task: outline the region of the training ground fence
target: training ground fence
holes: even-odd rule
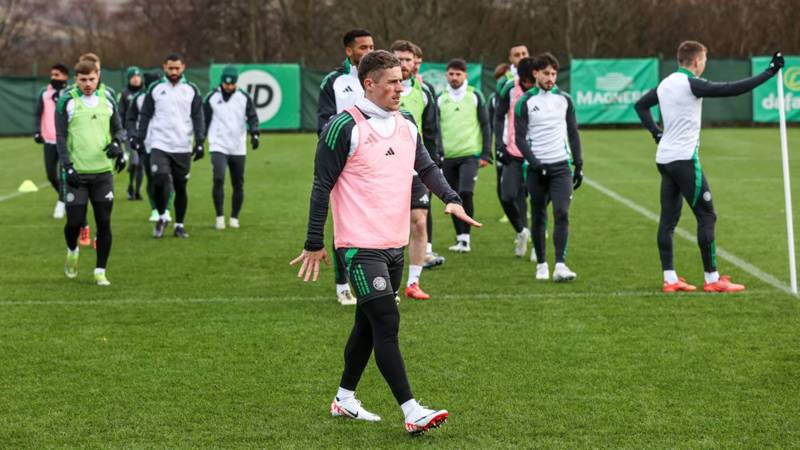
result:
[[[632,105],[646,92],[656,87],[659,81],[678,69],[675,61],[652,58],[628,59],[573,59],[570,66],[559,70],[558,87],[572,96],[580,126],[627,126],[639,124]],[[238,85],[252,96],[259,116],[260,128],[266,130],[313,131],[317,130],[317,103],[321,85],[328,72],[306,69],[297,64],[236,64],[240,73]],[[736,97],[720,99],[704,99],[703,119],[706,124],[735,125],[778,122],[776,83],[772,79],[750,93]],[[49,81],[48,77],[0,76],[0,136],[30,135],[34,133],[34,113],[37,94]],[[770,57],[755,57],[750,59],[709,59],[703,78],[715,81],[730,81],[748,77],[765,69]],[[800,121],[800,57],[787,57],[784,72],[787,117],[789,121]],[[203,96],[218,84],[224,64],[212,64],[206,67],[188,68],[185,73],[187,80],[197,85]],[[469,63],[468,80],[471,85],[481,90],[487,99],[495,92],[497,84],[493,76],[493,67]],[[423,78],[440,93],[446,88],[445,63],[426,63],[419,70]],[[101,80],[119,94],[127,83],[125,68],[103,68]]]

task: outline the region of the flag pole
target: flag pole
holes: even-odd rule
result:
[[[791,290],[793,294],[797,295],[798,291],[795,250],[793,219],[789,170],[788,150],[785,107],[784,99],[783,72],[781,68],[777,75],[778,101],[781,147],[783,176],[784,184],[785,204],[787,231],[789,258]]]

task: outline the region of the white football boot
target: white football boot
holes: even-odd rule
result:
[[[463,241],[457,241],[457,243],[447,248],[450,252],[451,251],[459,253],[467,253],[471,251],[470,245],[467,242]]]
[[[218,230],[223,230],[227,227],[225,225],[225,220],[224,216],[217,216],[216,219],[215,224],[215,228]]]
[[[548,263],[544,262],[546,263],[537,264],[536,273],[536,280],[548,280],[549,278],[549,268]]]
[[[407,432],[412,435],[418,435],[423,433],[432,428],[437,428],[444,424],[447,421],[449,414],[447,410],[433,410],[423,407],[419,407],[405,418],[405,427]]]
[[[576,278],[576,273],[572,272],[564,263],[557,263],[554,270],[553,275],[553,281],[558,282],[562,282],[571,281]]]
[[[341,292],[337,293],[337,299],[340,304],[344,306],[356,305],[358,300],[354,297],[349,289],[348,289]]]
[[[54,209],[53,216],[54,219],[63,219],[65,215],[65,203],[61,201],[57,201],[56,205]]]
[[[530,232],[528,228],[523,228],[523,230],[517,234],[515,241],[515,255],[518,257],[524,257],[527,251],[527,247],[528,241],[530,237]]]
[[[239,223],[238,218],[231,217],[229,220],[229,226],[232,228],[236,228],[236,229],[240,228],[240,224]]]
[[[361,402],[354,397],[352,397],[341,400],[336,396],[331,403],[330,412],[333,417],[342,417],[373,422],[377,422],[382,419],[377,415],[368,411],[361,406]]]

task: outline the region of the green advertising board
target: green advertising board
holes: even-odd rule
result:
[[[239,76],[237,85],[251,96],[260,122],[259,129],[300,129],[300,66],[296,64],[231,64],[239,70]],[[209,77],[210,87],[219,86],[222,71],[228,64],[214,64],[209,67]]]
[[[783,70],[784,96],[784,105],[787,121],[800,121],[800,57],[785,57],[785,66]],[[754,122],[778,122],[779,118],[777,87],[777,75],[754,89],[752,106],[753,118]],[[751,59],[751,69],[753,76],[762,72],[770,65],[771,57],[755,57]]]
[[[654,58],[640,58],[638,59],[573,59],[571,67],[571,93],[576,111],[578,122],[582,124],[614,124],[639,123],[638,117],[633,107],[635,102],[651,89],[656,88],[659,81],[658,60]],[[655,120],[658,120],[658,111],[653,111]]]
[[[423,62],[419,72],[425,82],[430,83],[436,91],[436,95],[446,91],[447,82],[446,77],[446,63]],[[478,64],[468,63],[467,69],[468,84],[477,90],[481,90],[482,65]]]

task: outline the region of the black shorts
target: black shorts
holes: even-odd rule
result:
[[[411,205],[411,209],[423,209],[430,210],[430,199],[431,197],[430,192],[421,180],[418,175],[414,175],[412,180]]]
[[[444,175],[453,190],[457,192],[473,192],[477,181],[479,168],[479,158],[471,156],[448,159],[444,159],[443,169]]]
[[[349,276],[350,283],[356,295],[357,303],[361,304],[380,297],[390,295],[394,297],[401,282],[404,264],[403,248],[387,249],[382,250],[351,248],[336,248],[337,255],[344,260],[346,270]]]
[[[155,148],[151,150],[150,159],[150,170],[152,175],[156,175],[160,174],[167,175],[172,175],[173,179],[181,179],[188,180],[190,175],[191,162],[192,158],[192,153],[170,153]]]
[[[80,185],[76,188],[63,181],[63,186],[65,190],[64,200],[67,207],[72,206],[79,206],[86,205],[90,199],[92,203],[109,202],[113,201],[114,195],[114,181],[112,171],[95,174],[80,174]]]

